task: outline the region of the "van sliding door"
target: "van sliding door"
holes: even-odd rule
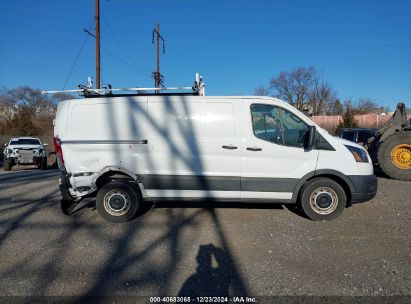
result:
[[[149,118],[152,125],[149,130],[148,159],[148,184],[146,188],[148,195],[152,197],[169,198],[223,198],[240,199],[241,162],[240,158],[239,139],[236,133],[234,108],[232,103],[205,97],[206,98],[179,96],[150,96],[148,104]]]

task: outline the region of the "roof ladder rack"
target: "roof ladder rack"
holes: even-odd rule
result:
[[[77,92],[81,95],[85,97],[93,97],[110,95],[114,95],[113,92],[128,92],[132,91],[138,94],[147,94],[147,91],[152,91],[151,95],[152,94],[157,94],[161,91],[188,91],[194,95],[205,96],[205,85],[200,74],[196,72],[196,78],[193,87],[172,87],[150,88],[151,87],[143,88],[134,87],[132,88],[111,88],[111,86],[101,89],[93,89],[91,80],[90,76],[88,81],[89,85],[87,86],[83,85],[79,85],[77,89],[70,90],[52,91],[44,91],[40,92],[44,95],[46,94],[65,93],[72,93]]]

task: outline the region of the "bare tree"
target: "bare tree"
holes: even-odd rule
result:
[[[328,82],[322,80],[319,74],[314,67],[304,68],[303,66],[289,71],[283,71],[278,76],[271,79],[270,84],[270,88],[274,90],[275,96],[285,100],[298,109],[301,110],[305,109],[308,113],[314,115],[324,114],[330,111],[336,98],[337,94]]]
[[[17,109],[15,100],[10,96],[9,97],[8,91],[4,88],[2,88],[0,92],[0,116],[4,122],[7,118],[11,117],[15,114]]]
[[[307,103],[314,80],[316,74],[316,70],[312,67],[308,68],[300,67],[289,71],[285,71],[281,72],[278,76],[271,79],[270,84],[270,88],[276,92],[275,96],[283,99],[300,110],[303,110],[303,105]]]
[[[256,96],[268,96],[269,94],[269,90],[265,87],[261,85],[256,88],[255,87],[254,94]]]
[[[48,104],[46,98],[42,95],[40,91],[31,88],[27,86],[10,89],[7,93],[8,96],[14,100],[16,105],[27,108],[35,110],[36,109],[41,109]]]
[[[327,112],[327,114],[332,115],[342,115],[344,112],[344,107],[340,100],[337,98],[334,99],[334,100],[329,103],[329,108]]]
[[[376,111],[377,109],[381,109],[380,108],[375,101],[375,100],[372,99],[367,97],[360,97],[353,108],[354,113],[357,114],[363,114],[372,113]]]
[[[61,100],[74,98],[73,96],[68,94],[56,94],[49,96],[45,96],[38,90],[26,86],[8,90],[4,88],[0,90],[0,134],[19,135],[31,135],[38,134],[52,130],[52,121],[58,104]]]
[[[317,73],[316,74],[314,70],[312,88],[310,88],[309,101],[310,106],[312,110],[312,115],[323,115],[329,112],[331,107],[333,107],[333,103],[336,99],[337,94],[335,90],[331,86],[328,82],[322,81]]]
[[[349,106],[353,114],[360,114],[380,112],[385,111],[384,107],[379,107],[375,100],[368,98],[359,98],[354,104],[351,99],[344,101],[344,106],[340,101],[336,92],[329,82],[323,80],[321,76],[314,67],[304,68],[306,67],[299,67],[288,71],[283,71],[270,80],[268,88],[262,86],[255,88],[255,95],[268,95],[267,89],[271,91],[271,95],[283,99],[301,111],[303,111],[308,115],[343,115],[345,106],[346,109]]]

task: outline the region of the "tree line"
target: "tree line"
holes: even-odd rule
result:
[[[0,144],[3,146],[8,139],[13,136],[39,136],[47,134],[52,134],[53,126],[53,121],[58,104],[61,100],[73,98],[72,95],[61,93],[50,95],[42,95],[40,91],[26,86],[10,89],[2,88],[0,91]]]
[[[385,108],[378,105],[376,101],[368,97],[362,97],[354,101],[351,99],[341,101],[337,94],[337,91],[333,88],[329,82],[325,81],[314,67],[300,67],[287,71],[282,71],[276,76],[272,78],[267,86],[260,86],[255,89],[255,95],[268,96],[276,97],[288,102],[299,110],[309,115],[343,115],[348,108],[355,114],[366,114],[378,110],[388,112],[389,108]]]

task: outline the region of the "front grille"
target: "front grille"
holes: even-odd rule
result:
[[[19,150],[20,156],[20,163],[24,163],[22,164],[29,163],[33,163],[33,150],[31,149],[29,150]]]

